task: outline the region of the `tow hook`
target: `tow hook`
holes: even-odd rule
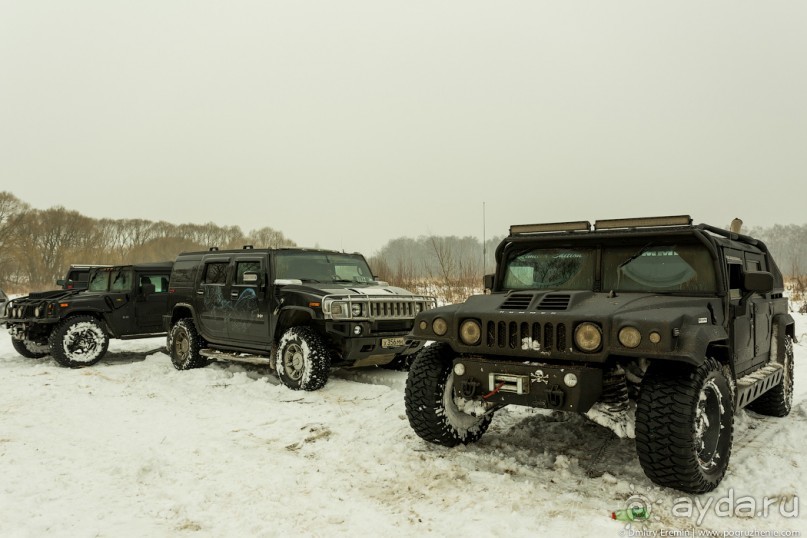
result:
[[[477,393],[480,387],[480,383],[473,379],[463,380],[460,386],[460,397],[467,399],[472,399]]]
[[[554,385],[551,389],[547,390],[546,395],[546,399],[547,407],[555,408],[559,408],[563,406],[564,400],[564,392],[559,389],[558,385]]]

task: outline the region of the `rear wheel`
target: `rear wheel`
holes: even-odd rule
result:
[[[109,336],[99,320],[91,316],[76,316],[68,318],[61,322],[51,334],[49,340],[51,354],[60,365],[67,367],[76,368],[94,365],[103,358],[108,348],[109,342]]]
[[[652,362],[642,382],[636,413],[636,448],[644,473],[656,484],[695,494],[711,491],[720,483],[727,469],[732,446],[734,398],[731,384],[724,368],[714,359],[709,358],[696,368],[678,363]]]
[[[41,358],[49,354],[49,346],[45,344],[38,344],[29,340],[19,340],[12,337],[12,344],[15,350],[23,357],[35,359]]]
[[[206,342],[198,333],[191,318],[182,318],[172,327],[168,337],[168,348],[172,363],[177,370],[185,370],[202,367],[207,364],[207,360],[200,354],[200,350],[206,346]]]
[[[787,416],[790,412],[792,405],[794,372],[793,349],[793,339],[789,336],[785,336],[785,351],[782,361],[783,371],[783,379],[781,383],[774,387],[752,402],[747,407],[748,409],[763,415],[778,417],[782,417]]]
[[[454,353],[447,344],[435,344],[424,348],[417,355],[408,374],[405,392],[405,406],[410,425],[419,437],[427,441],[449,447],[476,442],[486,432],[493,417],[492,411],[478,417],[461,411],[454,398],[452,369]]]

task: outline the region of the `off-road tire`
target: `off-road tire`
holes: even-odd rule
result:
[[[173,325],[167,338],[167,346],[172,363],[176,369],[180,371],[207,366],[208,362],[200,353],[200,350],[206,347],[206,341],[199,335],[191,318],[182,318]]]
[[[12,345],[17,352],[23,357],[33,359],[38,359],[47,356],[49,353],[49,346],[37,344],[29,340],[19,340],[12,337]]]
[[[783,368],[783,378],[782,382],[769,390],[748,405],[747,409],[766,416],[781,417],[787,416],[790,412],[792,405],[794,370],[793,340],[789,335],[785,335],[785,350]]]
[[[405,392],[405,406],[410,425],[419,437],[429,442],[449,447],[478,441],[487,430],[493,417],[493,411],[478,417],[460,411],[454,401],[453,394],[453,376],[452,372],[454,353],[447,344],[434,344],[424,348],[417,355],[408,374]]]
[[[643,380],[636,411],[636,446],[641,466],[648,477],[656,484],[695,494],[711,491],[720,483],[728,466],[733,438],[734,396],[730,379],[725,370],[715,359],[708,358],[698,368],[682,364],[657,361],[651,363]]]
[[[322,338],[313,328],[305,326],[299,326],[288,329],[283,335],[279,343],[276,358],[276,370],[281,383],[290,389],[297,390],[313,391],[322,388],[327,382],[329,377],[331,364],[330,354],[325,345]]]
[[[77,368],[90,366],[95,364],[101,360],[107,351],[110,338],[101,322],[93,316],[85,315],[66,318],[53,330],[49,338],[50,353],[59,364],[66,367]]]

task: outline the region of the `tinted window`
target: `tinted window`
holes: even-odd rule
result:
[[[164,293],[168,291],[169,278],[167,274],[152,274],[148,275],[142,275],[139,277],[141,289],[144,284],[153,284],[155,287],[155,293]]]
[[[256,273],[260,272],[260,261],[239,261],[236,265],[236,284],[241,285],[245,284],[243,276],[246,272]],[[255,283],[253,282],[248,283],[248,285],[255,285]]]
[[[206,264],[203,282],[206,284],[220,284],[222,285],[226,283],[227,268],[230,262],[213,262]]]
[[[198,260],[182,260],[175,262],[171,275],[171,281],[175,286],[188,285],[193,285],[195,278],[196,267],[198,266],[199,262]]]
[[[716,288],[715,271],[711,256],[705,248],[699,245],[657,245],[659,246],[611,247],[603,250],[603,281],[602,286],[604,290],[625,291],[702,291],[714,292]]]

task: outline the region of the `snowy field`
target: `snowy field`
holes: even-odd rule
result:
[[[111,343],[107,358],[90,369],[62,369],[51,359],[31,360],[16,355],[6,334],[0,335],[0,537],[243,536],[561,536],[671,536],[700,536],[699,530],[715,530],[719,536],[807,536],[807,498],[807,398],[807,316],[795,314],[801,342],[795,346],[796,379],[794,408],[788,419],[770,419],[742,411],[736,419],[735,443],[728,475],[715,493],[694,497],[654,486],[642,473],[631,439],[623,439],[579,416],[517,408],[500,410],[487,434],[475,445],[451,449],[428,445],[413,434],[405,417],[403,396],[406,374],[376,369],[338,370],[324,389],[311,394],[281,388],[263,369],[221,364],[186,372],[176,372],[158,339]],[[643,502],[652,507],[650,521],[630,525],[609,519],[612,511]]]

